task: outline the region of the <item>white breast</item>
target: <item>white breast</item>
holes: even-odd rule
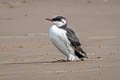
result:
[[[49,29],[49,36],[51,40],[58,50],[60,50],[63,54],[67,56],[68,59],[72,54],[73,56],[72,57],[76,56],[74,55],[74,51],[72,47],[70,46],[70,42],[67,37],[66,34],[67,32],[63,29],[58,28],[56,25],[52,25]]]
[[[55,25],[52,25],[49,29],[49,36],[51,40],[54,39],[59,39],[57,38],[65,40],[67,39],[66,33],[68,33],[64,30],[59,28]]]

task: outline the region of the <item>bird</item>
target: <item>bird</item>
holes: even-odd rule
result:
[[[74,61],[83,60],[84,58],[88,58],[87,54],[86,53],[82,48],[81,44],[77,36],[76,37],[76,33],[71,29],[67,27],[67,19],[65,17],[61,16],[56,16],[52,18],[47,18],[45,19],[53,23],[52,24],[49,28],[48,33],[48,34],[51,41],[59,51],[65,55],[67,59],[65,60],[70,61]]]

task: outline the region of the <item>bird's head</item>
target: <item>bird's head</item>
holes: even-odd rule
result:
[[[55,16],[57,17],[53,17],[52,19],[47,18],[46,20],[50,21],[58,27],[67,26],[67,22],[65,17],[61,16]]]

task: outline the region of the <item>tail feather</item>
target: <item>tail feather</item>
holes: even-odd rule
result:
[[[75,55],[79,57],[80,58],[88,58],[86,52],[79,46],[78,45],[75,49]]]

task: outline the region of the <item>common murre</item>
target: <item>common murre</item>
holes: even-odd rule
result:
[[[56,47],[59,51],[60,51],[66,56],[68,61],[75,61],[80,60],[84,58],[88,58],[86,53],[81,47],[81,43],[80,43],[78,38],[77,37],[75,33],[72,29],[68,28],[67,27],[67,21],[65,17],[61,16],[57,16],[51,19],[47,18],[46,20],[51,21],[53,23],[49,29],[49,33],[48,31],[49,37],[52,42]]]

